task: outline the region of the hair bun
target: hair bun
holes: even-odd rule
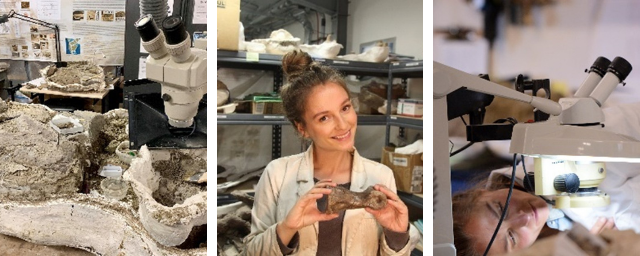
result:
[[[287,77],[298,74],[306,70],[312,65],[313,61],[310,55],[305,52],[299,51],[288,52],[283,58],[282,61],[282,66],[284,73]]]

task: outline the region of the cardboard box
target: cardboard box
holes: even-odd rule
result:
[[[217,49],[226,50],[237,51],[239,42],[239,33],[240,11],[240,0],[217,0]]]
[[[383,147],[382,153],[381,162],[393,170],[394,176],[396,182],[397,190],[409,193],[422,193],[423,189],[423,167],[422,154],[415,154],[411,155],[395,153],[393,147]]]
[[[418,99],[400,99],[399,98],[397,111],[399,115],[413,117],[422,117],[423,115],[423,101]]]
[[[252,96],[252,108],[251,114],[284,114],[283,106],[282,101],[279,97],[269,96]]]

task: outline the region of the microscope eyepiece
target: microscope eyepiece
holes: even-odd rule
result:
[[[606,72],[608,67],[611,63],[612,62],[608,59],[604,57],[600,56],[601,57],[598,57],[591,67],[589,71],[591,72],[595,72],[600,75],[600,77],[604,76]]]
[[[155,38],[160,34],[160,30],[157,27],[153,19],[152,15],[148,14],[147,14],[143,16],[134,24],[143,42],[147,42]]]
[[[179,16],[170,16],[165,19],[162,23],[162,29],[165,35],[167,44],[172,45],[180,43],[186,40],[188,35],[185,28],[184,24]]]
[[[632,66],[631,65],[628,61],[621,57],[616,57],[611,63],[608,68],[607,71],[612,73],[616,75],[620,80],[620,81],[624,81],[631,71],[632,70]]]

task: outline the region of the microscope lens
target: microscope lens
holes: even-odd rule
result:
[[[160,31],[157,27],[151,15],[149,14],[143,16],[134,24],[143,42],[147,42],[153,39],[159,35]]]
[[[612,73],[616,75],[620,80],[620,81],[624,81],[631,71],[632,70],[632,66],[631,65],[628,61],[621,57],[616,57],[611,63],[608,68],[607,71]]]
[[[180,17],[176,16],[170,16],[165,19],[162,24],[162,29],[164,32],[166,39],[166,43],[170,45],[174,45],[182,42],[187,39],[187,33]]]
[[[601,56],[602,57],[598,57],[591,67],[590,71],[593,72],[595,72],[601,76],[601,77],[604,76],[608,67],[611,63],[611,61],[610,60],[606,58]]]

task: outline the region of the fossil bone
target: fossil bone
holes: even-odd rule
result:
[[[355,192],[339,186],[333,188],[331,193],[329,194],[325,203],[321,208],[324,209],[326,214],[330,214],[337,213],[343,210],[350,209],[364,208],[367,207],[378,210],[385,207],[387,198],[385,194],[379,191],[374,190],[372,186],[361,192]]]

